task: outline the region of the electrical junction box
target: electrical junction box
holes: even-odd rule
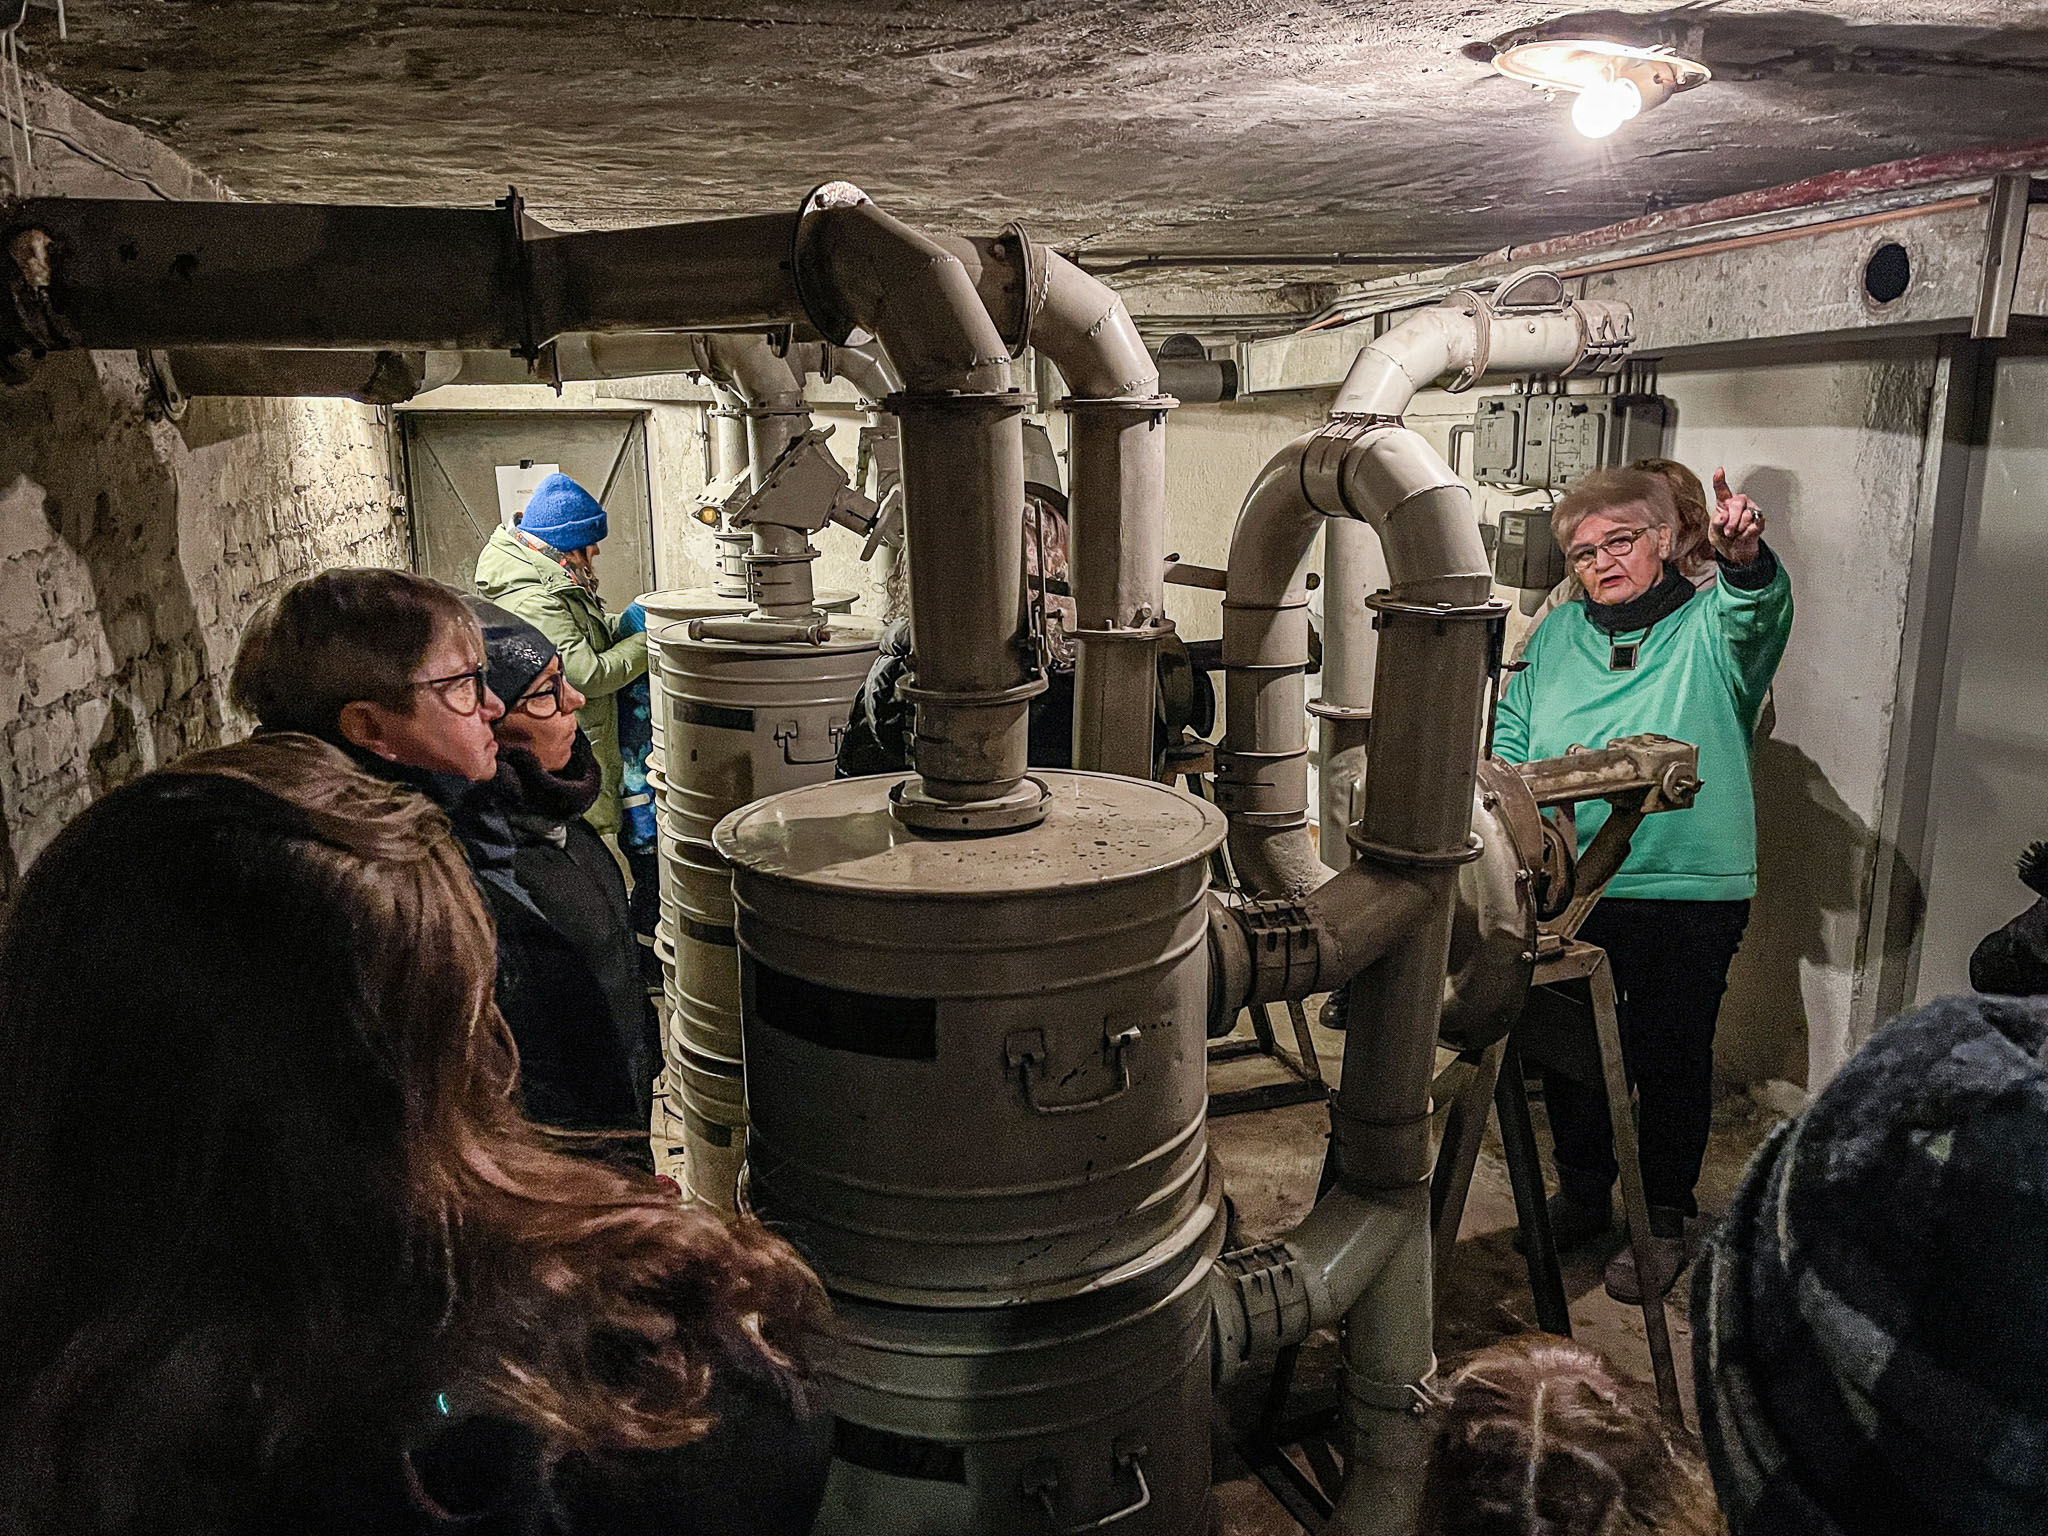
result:
[[[1548,508],[1501,511],[1493,557],[1496,581],[1504,585],[1527,589],[1550,590],[1566,577],[1565,555],[1555,542]]]
[[[1477,483],[1495,485],[1518,485],[1522,483],[1522,445],[1525,410],[1530,397],[1516,395],[1479,401],[1474,420],[1472,475]]]
[[[1480,483],[1530,489],[1566,490],[1592,472],[1661,454],[1671,404],[1664,397],[1651,395],[1521,395],[1480,401],[1474,420],[1473,478]],[[1508,440],[1512,433],[1520,439],[1511,447]]]

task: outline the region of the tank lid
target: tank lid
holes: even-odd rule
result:
[[[691,618],[742,615],[753,611],[754,603],[750,598],[721,595],[714,586],[659,590],[645,594],[638,599],[651,621],[672,622]],[[815,593],[814,605],[829,613],[848,613],[858,598],[853,591],[826,590]]]
[[[693,639],[684,624],[665,628],[657,636],[665,668],[681,670],[689,659],[708,653],[725,659],[754,658],[786,660],[803,657],[877,650],[882,628],[869,620],[833,615],[821,641],[811,642],[801,640],[754,642],[715,638]]]
[[[1174,869],[1206,857],[1224,838],[1228,822],[1217,808],[1171,787],[1115,775],[1066,770],[1036,770],[1048,790],[1046,819],[1032,827],[980,837],[912,831],[891,813],[889,791],[902,774],[828,781],[770,796],[726,815],[712,835],[719,853],[749,875],[852,893],[907,897],[967,893],[998,897],[1109,884]]]

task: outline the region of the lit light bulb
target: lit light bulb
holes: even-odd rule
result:
[[[1623,78],[1605,81],[1580,91],[1571,109],[1571,119],[1578,132],[1589,139],[1606,138],[1644,109],[1641,91],[1632,80]]]

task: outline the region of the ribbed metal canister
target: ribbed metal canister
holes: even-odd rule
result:
[[[1169,787],[1111,775],[1045,770],[1048,812],[1039,826],[977,839],[915,832],[890,814],[894,776],[824,783],[757,802],[720,823],[714,844],[731,865],[742,965],[750,1123],[747,1178],[749,1203],[814,1263],[835,1299],[822,1367],[841,1430],[820,1532],[1033,1533],[1111,1523],[1135,1536],[1199,1530],[1209,1473],[1210,1360],[1204,1274],[1223,1240],[1222,1189],[1206,1150],[1207,858],[1226,831],[1220,812]]]
[[[655,775],[661,902],[656,948],[664,967],[667,1061],[674,1074],[688,1150],[688,1189],[692,1196],[729,1210],[734,1206],[734,1181],[746,1145],[738,966],[729,871],[709,840],[719,818],[757,798],[830,778],[852,703],[877,653],[877,630],[857,620],[838,620],[821,643],[752,643],[691,639],[681,621],[650,628],[650,665],[659,687],[654,713],[662,723]]]
[[[827,782],[757,803],[723,821],[714,841],[735,872],[752,1124],[751,1196],[844,1292],[902,1304],[979,1306],[1069,1294],[1180,1245],[1201,1199],[1204,1162],[1207,855],[1225,835],[1217,809],[1168,787],[1111,775],[1045,771],[1049,811],[1039,826],[983,839],[915,833],[890,814],[891,777]]]
[[[1152,1274],[1071,1300],[1017,1308],[929,1311],[836,1298],[818,1360],[840,1428],[816,1536],[961,1536],[1033,1536],[1095,1528],[1104,1522],[1129,1536],[1188,1536],[1205,1530],[1213,1402],[1208,1272],[1225,1239],[1220,1179],[1211,1179],[1199,1240]]]

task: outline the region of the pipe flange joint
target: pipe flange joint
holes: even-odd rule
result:
[[[1017,830],[1037,825],[1046,818],[1051,792],[1041,779],[1028,775],[999,794],[980,800],[947,800],[931,793],[924,780],[914,775],[891,786],[889,794],[891,812],[901,824],[919,831],[973,836]]]
[[[1335,413],[1314,435],[1301,461],[1300,473],[1304,496],[1316,511],[1327,516],[1349,516],[1353,514],[1342,492],[1344,465],[1353,448],[1371,432],[1402,425],[1400,417],[1369,413]]]
[[[947,390],[930,392],[904,391],[892,394],[880,403],[883,411],[901,417],[922,411],[940,411],[1022,413],[1030,408],[1030,397],[1020,390],[1012,389],[1007,391],[977,392]]]
[[[1356,835],[1347,835],[1347,843],[1360,858],[1393,868],[1432,869],[1452,868],[1473,862],[1483,856],[1485,845],[1478,833],[1472,833],[1463,844],[1450,848],[1419,850],[1405,848]]]
[[[1439,623],[1454,622],[1503,623],[1509,610],[1507,603],[1492,599],[1474,604],[1464,604],[1419,602],[1385,591],[1368,595],[1364,604],[1383,618],[1423,620]]]
[[[1283,1242],[1268,1242],[1221,1255],[1215,1265],[1231,1284],[1242,1312],[1241,1359],[1266,1358],[1289,1346],[1308,1339],[1312,1312],[1307,1278],[1295,1252]]]
[[[1097,628],[1077,628],[1065,631],[1068,637],[1076,641],[1114,642],[1157,642],[1174,633],[1175,625],[1171,620],[1161,619],[1147,623],[1129,626],[1108,626]]]
[[[1001,689],[976,691],[957,691],[926,688],[907,683],[897,684],[896,692],[899,697],[915,705],[928,705],[959,709],[984,709],[1024,703],[1046,690],[1049,682],[1041,675]]]
[[[1161,393],[1146,395],[1124,395],[1104,397],[1062,397],[1054,408],[1073,415],[1101,413],[1146,414],[1161,418],[1182,403],[1176,396]]]
[[[1447,296],[1440,307],[1469,316],[1473,326],[1473,351],[1464,369],[1443,387],[1449,393],[1458,393],[1470,389],[1486,371],[1490,358],[1491,326],[1495,309],[1483,296],[1471,290],[1458,290]]]
[[[1007,338],[1011,359],[1020,358],[1029,347],[1032,326],[1049,293],[1051,268],[1042,251],[1031,239],[1021,223],[1013,221],[1002,226],[997,233],[997,243],[1014,242],[1017,252],[1017,266],[1021,275],[1020,317],[1015,338]]]
[[[1253,994],[1257,1002],[1304,998],[1316,991],[1320,970],[1320,940],[1317,925],[1306,907],[1298,902],[1275,900],[1251,900],[1239,905],[1234,912],[1246,938],[1254,969]]]
[[[1374,713],[1371,706],[1353,706],[1325,702],[1320,698],[1307,701],[1306,710],[1312,716],[1328,720],[1370,722]]]
[[[830,275],[831,263],[823,247],[829,212],[872,204],[872,199],[851,182],[836,179],[816,186],[800,203],[791,252],[791,270],[798,297],[811,324],[832,344],[843,346],[871,339],[854,317],[839,305]]]

